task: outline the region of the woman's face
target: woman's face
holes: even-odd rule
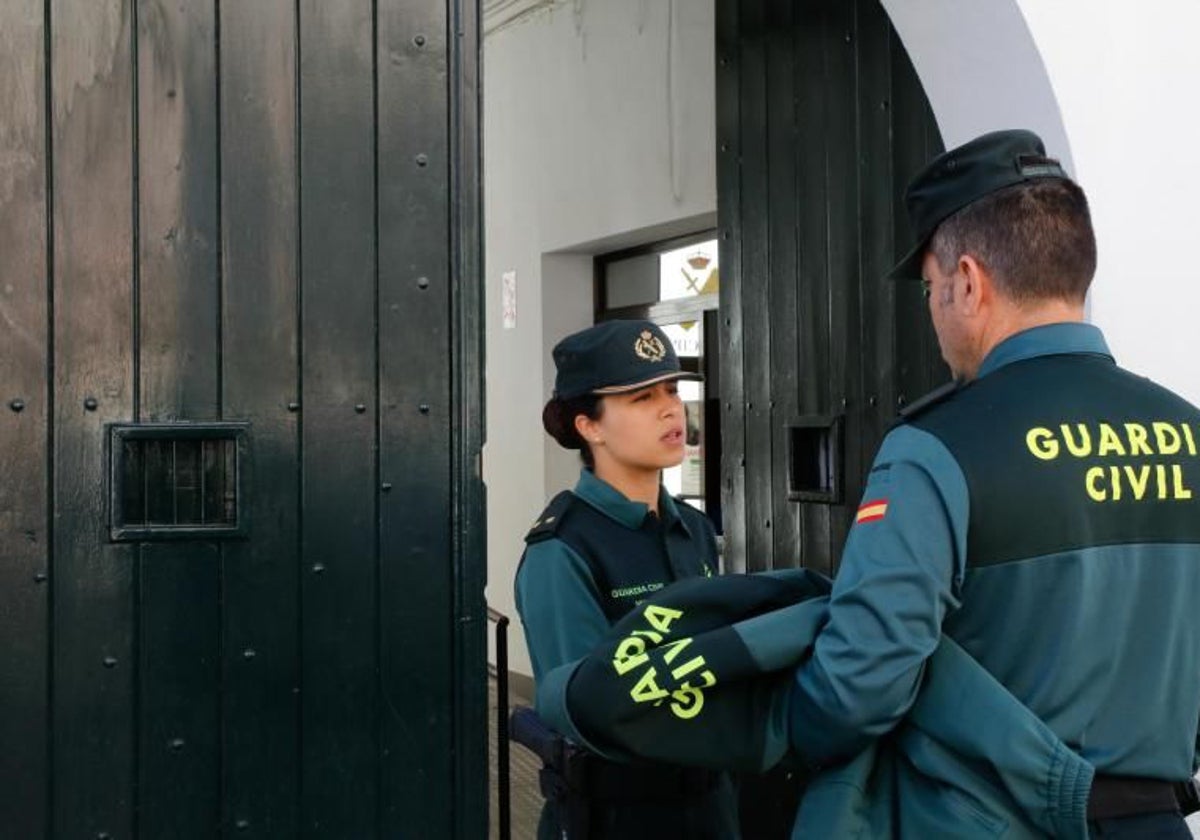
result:
[[[678,382],[670,381],[652,385],[629,393],[603,396],[601,418],[593,421],[582,415],[576,418],[576,428],[591,447],[599,468],[608,457],[624,468],[657,470],[678,465],[683,460],[685,439],[685,411],[678,393]]]

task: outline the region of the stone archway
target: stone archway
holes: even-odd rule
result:
[[[1069,172],[1075,172],[1070,144],[1056,96],[1040,52],[1017,0],[926,0],[917,4],[906,0],[881,0],[909,55],[931,105],[946,147],[951,147],[989,130],[1017,127],[1031,128],[1044,139],[1049,153],[1059,158]]]

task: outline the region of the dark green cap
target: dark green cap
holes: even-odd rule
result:
[[[986,134],[936,157],[912,179],[905,193],[905,204],[917,240],[913,247],[887,275],[892,279],[920,279],[925,249],[937,226],[954,213],[981,198],[1006,187],[1041,178],[1069,179],[1058,160],[1046,157],[1043,141],[1029,130],[1004,130]]]
[[[554,396],[559,399],[570,399],[587,394],[611,394],[627,392],[663,381],[684,379],[703,380],[700,374],[682,370],[671,341],[656,324],[648,321],[613,320],[604,322],[568,336],[560,341],[552,351],[557,370]]]

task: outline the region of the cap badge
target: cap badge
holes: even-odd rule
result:
[[[649,330],[643,330],[634,345],[634,351],[639,358],[651,362],[660,362],[666,357],[666,350],[661,340]]]

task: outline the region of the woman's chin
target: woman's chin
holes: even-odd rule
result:
[[[670,451],[665,455],[660,464],[660,469],[669,469],[679,466],[683,462],[685,454],[681,444],[677,449],[674,447],[670,448],[677,451]]]

